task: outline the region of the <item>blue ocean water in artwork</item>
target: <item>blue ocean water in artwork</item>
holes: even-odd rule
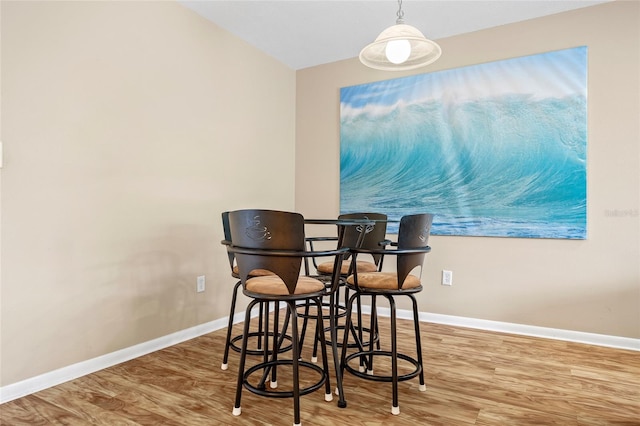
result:
[[[586,239],[586,145],[587,139],[586,46],[510,60],[350,87],[341,89],[340,212],[383,212],[395,220],[406,214],[425,212],[435,213],[432,234],[515,237]],[[389,223],[389,233],[397,232],[397,224]]]

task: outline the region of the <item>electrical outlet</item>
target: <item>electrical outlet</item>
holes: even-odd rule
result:
[[[206,283],[204,275],[197,277],[197,282],[196,291],[199,292],[204,292],[205,290],[205,283]]]
[[[442,280],[441,284],[447,286],[452,286],[452,271],[446,270],[442,270]]]

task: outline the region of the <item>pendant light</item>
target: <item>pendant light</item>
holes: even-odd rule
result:
[[[359,57],[360,61],[365,65],[371,68],[390,71],[415,69],[435,62],[441,56],[441,47],[433,41],[427,39],[419,30],[412,26],[404,24],[402,5],[402,0],[398,0],[398,8],[396,24],[384,30],[373,42],[361,50]]]

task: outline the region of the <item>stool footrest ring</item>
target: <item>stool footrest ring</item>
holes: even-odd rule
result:
[[[383,382],[393,382],[391,375],[368,374],[366,369],[363,373],[357,369],[350,366],[348,362],[356,358],[373,356],[374,357],[392,357],[392,353],[389,351],[361,351],[347,356],[345,362],[345,367],[347,371],[356,376],[364,379]],[[398,375],[398,381],[405,381],[413,378],[419,375],[422,371],[422,367],[415,358],[413,358],[405,354],[398,353],[397,356],[398,360],[404,360],[411,364],[415,367],[413,371],[409,373],[401,375]]]
[[[336,319],[346,317],[346,307],[342,305],[338,305],[333,309],[337,308],[338,312],[335,316]],[[317,319],[317,315],[314,313],[305,314],[304,312],[297,312],[299,318]],[[323,308],[329,309],[331,309],[331,305],[327,302],[322,303]],[[325,313],[323,309],[322,318],[324,319],[328,319],[329,315]],[[300,304],[295,307],[299,310],[305,308],[305,305]]]
[[[243,387],[257,395],[276,398],[290,398],[294,396],[293,391],[277,391],[273,390],[267,391],[264,387],[261,388],[250,383],[248,378],[255,372],[273,368],[275,366],[280,366],[284,365],[293,366],[293,360],[279,360],[263,363],[259,363],[246,370],[243,377]],[[300,396],[308,394],[320,389],[327,379],[327,377],[322,367],[319,366],[306,361],[297,361],[300,369],[306,368],[317,372],[320,376],[319,380],[313,384],[300,389]]]
[[[236,352],[241,353],[241,348],[237,346],[237,342],[242,340],[244,336],[239,335],[230,340],[230,348]],[[247,349],[247,355],[264,355],[264,349],[260,348],[256,349]],[[252,332],[248,334],[248,338],[258,339],[262,339],[264,336],[264,332]],[[283,353],[291,350],[292,346],[290,343],[289,345],[281,347],[278,351],[278,353]],[[284,339],[285,339],[291,342],[292,340],[291,336],[285,334]],[[273,336],[273,332],[269,332],[268,335],[271,339]],[[268,355],[272,355],[272,350],[268,351]],[[258,347],[257,343],[255,347]]]

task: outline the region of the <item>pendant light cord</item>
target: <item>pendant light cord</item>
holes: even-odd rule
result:
[[[397,17],[396,24],[403,24],[404,22],[403,18],[404,16],[404,12],[402,9],[402,0],[398,0],[399,9],[398,9],[397,13]]]

